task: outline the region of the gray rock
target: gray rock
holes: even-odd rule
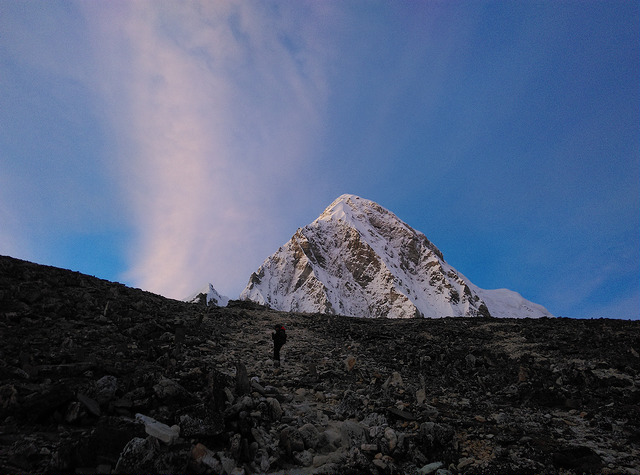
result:
[[[285,452],[290,458],[294,452],[300,452],[304,450],[305,446],[302,436],[298,430],[294,427],[287,426],[280,432],[280,436],[279,445]]]
[[[428,475],[436,471],[445,465],[441,462],[434,462],[424,466],[417,471],[418,475]]]
[[[424,388],[421,388],[416,391],[416,401],[418,405],[422,405],[425,403],[426,399],[426,392]]]
[[[398,436],[392,427],[387,427],[384,432],[384,438],[386,441],[386,447],[388,450],[388,454],[393,454],[396,448],[398,440]]]
[[[146,472],[150,473],[155,472],[154,462],[158,456],[159,452],[159,446],[157,442],[153,437],[141,438],[136,437],[129,441],[123,449],[116,464],[115,473],[139,473]]]
[[[189,398],[189,394],[187,390],[178,383],[168,378],[161,376],[157,384],[152,387],[157,397],[162,400],[181,399],[185,398]]]
[[[367,432],[364,426],[353,420],[348,420],[343,422],[340,427],[340,431],[342,446],[347,448],[354,447],[359,447],[363,444],[367,443]]]
[[[104,404],[112,400],[117,392],[118,386],[118,381],[116,377],[110,375],[106,375],[98,380],[96,383],[96,399],[100,404]]]
[[[283,413],[280,403],[277,399],[273,398],[267,398],[266,400],[268,411],[268,418],[272,421],[280,421],[282,417]]]
[[[310,467],[313,463],[314,457],[312,453],[307,450],[303,450],[305,451],[294,453],[293,459],[295,463],[304,467]]]
[[[326,454],[327,453],[332,452],[341,445],[341,436],[340,432],[332,428],[329,428],[321,433],[319,437],[318,446],[318,450],[322,453]]]
[[[308,449],[314,449],[319,445],[320,434],[317,428],[312,424],[308,423],[300,427],[299,431],[304,442],[305,447]]]
[[[337,415],[343,418],[357,417],[355,416],[362,411],[363,405],[362,399],[354,392],[350,390],[346,390],[340,402],[335,410]]]

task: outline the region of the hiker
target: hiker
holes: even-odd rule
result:
[[[282,346],[286,343],[286,338],[285,326],[277,324],[274,328],[275,332],[271,334],[274,342],[274,365],[279,368],[280,365],[280,350]]]

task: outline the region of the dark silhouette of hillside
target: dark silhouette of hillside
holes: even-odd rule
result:
[[[608,320],[455,318],[391,320],[277,312],[255,304],[233,301],[227,309],[189,304],[74,272],[0,256],[0,471],[8,473],[114,473],[166,472],[217,473],[418,473],[422,474],[521,473],[637,473],[640,450],[640,325],[634,321]],[[281,367],[273,368],[271,332],[275,323],[286,325],[288,337]]]

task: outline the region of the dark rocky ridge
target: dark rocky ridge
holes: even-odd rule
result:
[[[640,330],[639,322],[612,320],[446,318],[398,320],[353,318],[276,312],[247,302],[233,302],[229,308],[212,308],[184,303],[73,272],[0,256],[0,472],[60,472],[327,473],[523,473],[583,473],[638,474],[640,455]],[[274,323],[284,323],[289,335],[282,368],[272,368],[270,331]]]

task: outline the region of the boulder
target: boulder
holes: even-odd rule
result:
[[[115,473],[120,473],[124,474],[133,473],[141,473],[145,472],[150,473],[157,472],[154,463],[159,454],[159,448],[157,440],[153,437],[141,438],[136,437],[130,440],[123,449],[116,464]]]

